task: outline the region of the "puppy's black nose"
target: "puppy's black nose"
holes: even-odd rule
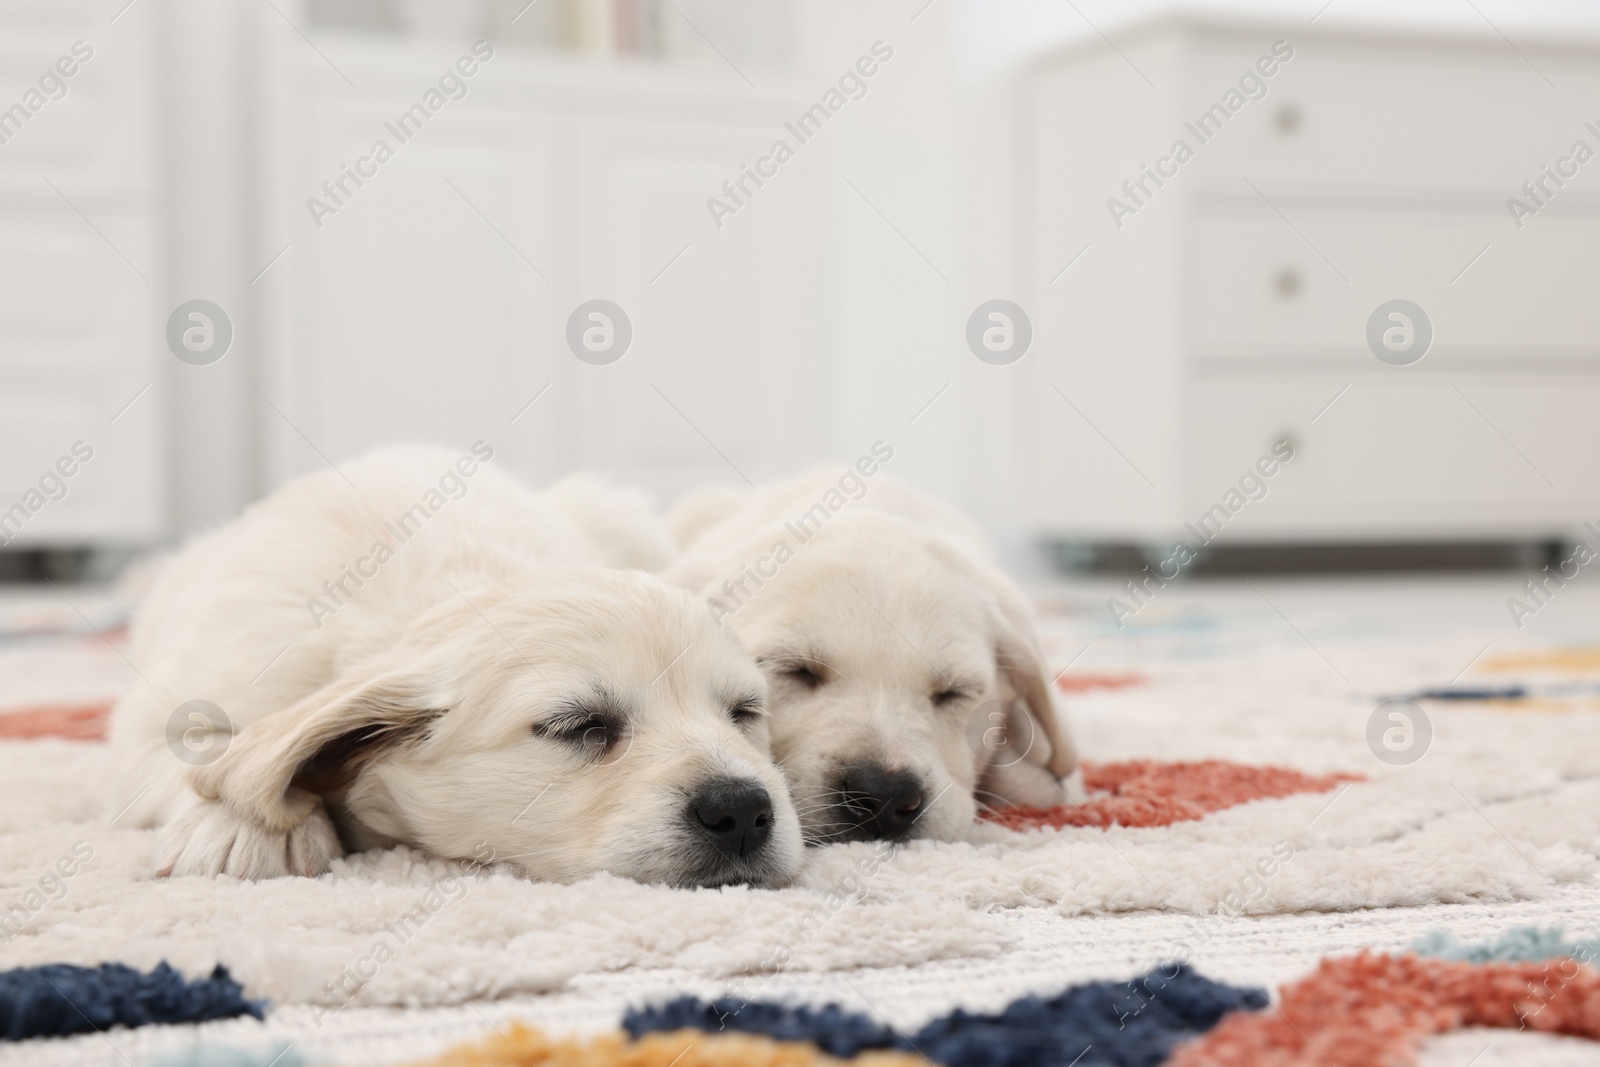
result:
[[[766,789],[753,780],[719,779],[705,783],[690,801],[689,810],[690,820],[699,826],[725,854],[746,857],[762,849],[769,839],[772,822],[772,801]]]
[[[890,771],[880,766],[866,765],[849,768],[841,778],[838,786],[844,818],[856,826],[867,838],[897,838],[906,834],[923,810],[923,793],[919,777],[907,771]]]

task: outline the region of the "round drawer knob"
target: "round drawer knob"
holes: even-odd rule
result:
[[[1293,104],[1288,104],[1280,108],[1276,114],[1274,121],[1277,131],[1284,136],[1291,136],[1298,132],[1303,125],[1304,117],[1299,107]]]
[[[1282,300],[1292,300],[1300,294],[1304,287],[1304,277],[1298,269],[1293,267],[1283,267],[1273,275],[1273,290]]]

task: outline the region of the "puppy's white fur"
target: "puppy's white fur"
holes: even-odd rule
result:
[[[764,715],[736,725],[729,709],[764,698],[763,677],[699,601],[643,573],[609,568],[661,564],[673,551],[642,498],[579,479],[535,495],[488,465],[441,483],[462,457],[440,449],[397,449],[292,483],[163,564],[135,621],[129,657],[143,676],[114,711],[111,734],[123,771],[114,802],[122,825],[160,826],[161,872],[265,877],[322,872],[343,851],[405,842],[451,858],[509,861],[531,877],[568,881],[598,870],[673,884],[782,883],[798,868],[802,839],[781,778],[770,762]],[[685,816],[692,795],[706,782],[729,778],[764,785],[773,805],[770,841],[751,856],[723,855]],[[220,728],[176,712],[194,698],[214,702],[227,716]],[[403,542],[392,526],[424,499],[423,520]],[[371,553],[380,539],[394,547],[393,557],[378,565]],[[191,767],[177,752],[222,752]],[[312,612],[313,597],[336,612]]]
[[[858,837],[841,813],[841,773],[864,763],[916,775],[928,804],[908,835],[954,840],[966,835],[979,803],[1051,805],[1082,795],[1077,752],[1057,708],[1026,600],[995,564],[979,530],[951,507],[881,475],[851,485],[863,487],[802,544],[795,520],[840,486],[839,472],[819,471],[748,494],[719,489],[689,495],[673,507],[667,523],[685,553],[665,577],[710,598],[769,676],[773,754],[789,779],[808,841]]]

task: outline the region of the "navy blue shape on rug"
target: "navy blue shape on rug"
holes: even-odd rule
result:
[[[692,997],[677,998],[660,1006],[628,1009],[621,1024],[634,1039],[648,1033],[689,1028],[713,1033],[732,1031],[760,1034],[782,1041],[811,1042],[830,1055],[845,1059],[865,1049],[895,1048],[896,1034],[888,1028],[831,1004],[821,1008],[746,1001],[730,996],[708,1003]]]
[[[164,961],[147,974],[116,962],[93,967],[53,964],[0,972],[0,1041],[84,1033],[120,1026],[134,1027],[160,1023],[191,1023],[243,1015],[264,1018],[263,1003],[244,999],[242,988],[220,964],[208,977],[189,981]]]
[[[1051,997],[1025,996],[994,1015],[960,1011],[935,1019],[910,1036],[833,1005],[817,1008],[725,998],[709,1003],[685,996],[658,1006],[629,1010],[622,1023],[631,1036],[682,1028],[759,1033],[779,1040],[809,1041],[833,1056],[848,1057],[867,1049],[892,1048],[921,1055],[951,1067],[1159,1067],[1177,1044],[1210,1030],[1228,1012],[1258,1010],[1269,1003],[1263,991],[1227,986],[1205,978],[1184,965],[1173,964],[1127,982],[1098,982],[1072,987]]]

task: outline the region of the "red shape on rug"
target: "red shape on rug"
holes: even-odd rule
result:
[[[1463,1027],[1521,1028],[1600,1039],[1600,972],[1564,957],[1537,963],[1470,963],[1363,952],[1355,956],[1324,960],[1310,976],[1283,988],[1279,1006],[1261,1011],[1228,1015],[1214,1030],[1176,1050],[1167,1067],[1367,1067],[1416,1063],[1423,1038]]]
[[[34,739],[54,737],[77,741],[104,741],[112,703],[105,702],[93,704],[58,706],[42,706],[22,709],[0,714],[0,739]]]
[[[1091,794],[1085,802],[1044,809],[1023,806],[986,810],[983,817],[1014,830],[1090,826],[1159,827],[1182,821],[1196,821],[1208,814],[1250,801],[1327,791],[1343,783],[1364,780],[1364,776],[1351,774],[1311,775],[1290,769],[1270,766],[1251,766],[1220,760],[1166,762],[1137,760],[1115,763],[1083,765],[1085,787]]]
[[[1081,692],[1102,689],[1118,689],[1145,684],[1147,678],[1136,673],[1114,674],[1105,673],[1101,674],[1079,672],[1070,674],[1063,673],[1056,680],[1056,687],[1064,692]]]

